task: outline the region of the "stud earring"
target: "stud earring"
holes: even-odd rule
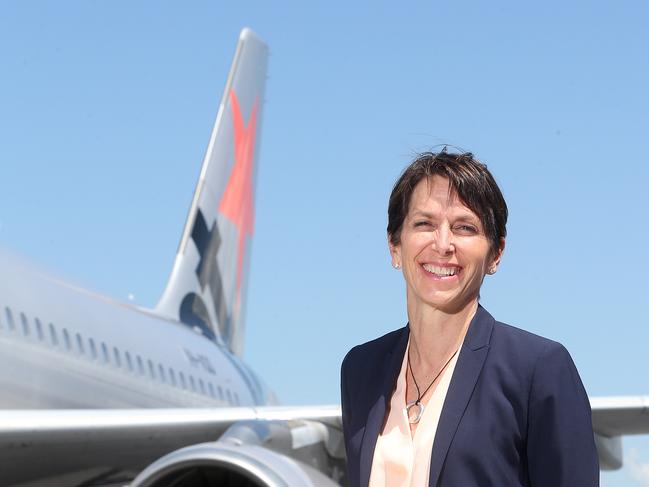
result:
[[[399,263],[393,263],[392,266],[393,268],[398,270],[399,268],[400,270],[401,266]]]

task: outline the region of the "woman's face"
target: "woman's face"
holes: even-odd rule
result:
[[[492,252],[479,217],[462,203],[455,193],[449,193],[449,180],[439,175],[418,182],[413,192],[408,212],[402,227],[400,244],[390,246],[393,264],[401,265],[407,285],[408,307],[428,306],[451,313],[457,312],[477,300],[481,284],[486,273],[495,271],[504,250],[504,238],[499,248]]]

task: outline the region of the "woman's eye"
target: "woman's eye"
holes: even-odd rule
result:
[[[477,228],[472,225],[466,224],[460,224],[462,225],[457,225],[455,228],[456,231],[465,234],[474,234],[478,232]]]
[[[418,221],[416,222],[415,222],[414,226],[417,227],[427,226],[431,224],[427,221]]]

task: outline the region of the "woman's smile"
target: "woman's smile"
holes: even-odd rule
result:
[[[429,263],[421,264],[422,269],[428,274],[431,279],[446,281],[457,280],[461,271],[461,267],[454,265],[446,265]]]

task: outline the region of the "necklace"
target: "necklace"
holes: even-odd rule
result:
[[[406,410],[408,418],[410,424],[415,424],[419,422],[424,413],[425,407],[421,402],[421,398],[425,396],[425,395],[459,351],[459,347],[451,356],[438,372],[429,385],[424,391],[423,394],[421,393],[410,364],[409,353],[408,354],[407,367],[413,379],[413,381],[417,390],[417,399],[406,404]],[[415,416],[411,416],[411,409],[417,408]]]

